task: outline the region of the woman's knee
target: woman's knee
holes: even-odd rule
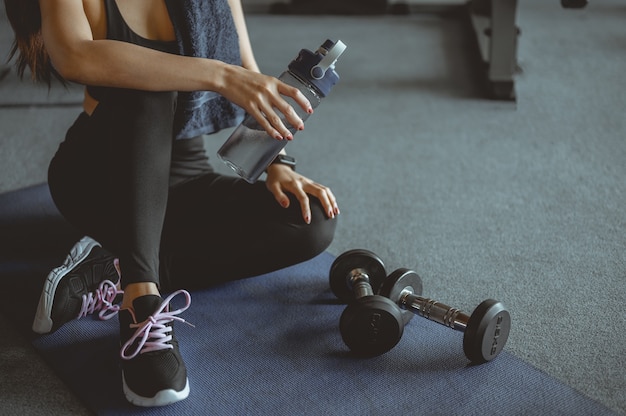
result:
[[[108,118],[109,123],[115,125],[114,129],[130,132],[136,135],[150,135],[154,134],[171,140],[172,129],[173,125],[177,96],[175,92],[159,92],[128,90],[120,90],[115,92],[104,101],[98,104],[105,118]]]
[[[147,91],[123,89],[118,89],[108,98],[112,101],[124,107],[131,107],[137,111],[141,111],[145,110],[146,112],[161,111],[172,113],[174,112],[177,98],[177,92],[161,91]]]

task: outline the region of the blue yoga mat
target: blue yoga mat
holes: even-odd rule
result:
[[[191,391],[187,400],[161,408],[138,408],[128,404],[122,395],[117,319],[103,322],[87,318],[68,323],[55,333],[35,339],[34,346],[78,397],[99,415],[387,415],[391,414],[430,415],[606,415],[613,412],[504,351],[495,360],[482,365],[470,366],[462,351],[462,334],[416,316],[406,328],[402,340],[391,352],[375,358],[361,359],[352,356],[342,342],[338,327],[339,318],[344,306],[336,301],[328,286],[328,272],[334,257],[326,252],[311,261],[256,278],[233,282],[208,290],[192,292],[192,306],[181,316],[196,327],[177,324],[177,334],[188,369]]]

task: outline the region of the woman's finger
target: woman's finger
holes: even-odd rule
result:
[[[284,208],[288,208],[290,205],[290,201],[287,195],[283,191],[279,182],[266,182],[267,188],[274,196],[279,205],[280,205]]]
[[[324,211],[329,218],[333,218],[339,214],[339,209],[337,205],[336,199],[330,188],[316,183],[312,182],[305,187],[305,191],[319,199],[324,209]]]

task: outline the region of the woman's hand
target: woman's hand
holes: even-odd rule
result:
[[[340,213],[336,200],[332,192],[328,187],[318,184],[294,171],[289,166],[278,164],[271,164],[267,170],[267,174],[266,185],[268,189],[274,196],[279,204],[285,208],[289,207],[290,201],[285,192],[291,193],[296,197],[300,204],[303,218],[308,225],[311,221],[311,212],[308,194],[317,197],[320,201],[328,218],[333,218]]]
[[[290,97],[305,111],[310,114],[314,112],[309,101],[298,89],[287,84],[274,77],[269,76],[234,65],[226,65],[221,86],[217,91],[219,93],[230,101],[238,105],[257,120],[263,129],[272,137],[279,140],[285,139],[292,140],[293,136],[289,129],[285,126],[278,113],[282,113],[289,124],[299,130],[304,130],[304,123],[290,104],[283,97]]]
[[[221,91],[220,93],[239,105],[255,118],[272,138],[292,140],[293,136],[276,114],[274,108],[284,114],[289,124],[299,130],[303,129],[302,121],[291,107],[280,95],[291,97],[301,106],[303,110],[312,113],[311,107],[308,101],[297,89],[280,82],[276,79],[263,76],[255,77],[231,67],[235,76],[243,77],[243,81],[227,82],[225,87],[231,91]],[[246,24],[241,0],[228,0],[238,34],[242,67],[258,74],[260,71],[253,52]],[[241,91],[236,91],[237,87],[241,87]],[[253,82],[246,86],[245,82]]]

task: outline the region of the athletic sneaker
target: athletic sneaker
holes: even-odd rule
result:
[[[47,277],[42,291],[32,327],[33,331],[39,334],[45,334],[55,331],[62,325],[71,320],[76,319],[98,312],[98,317],[102,320],[109,319],[117,313],[119,307],[115,305],[116,297],[122,293],[116,286],[120,279],[118,268],[117,259],[101,247],[99,243],[89,237],[85,237],[76,243],[62,265],[52,270]]]
[[[167,405],[185,399],[189,393],[189,386],[186,367],[180,354],[178,343],[174,334],[173,321],[187,322],[178,316],[190,306],[191,298],[187,291],[180,290],[163,299],[155,294],[142,296],[133,300],[133,309],[122,309],[119,313],[120,328],[123,390],[126,398],[132,404],[147,407]],[[181,294],[185,295],[186,305],[174,311],[169,311],[169,304],[174,297]]]

